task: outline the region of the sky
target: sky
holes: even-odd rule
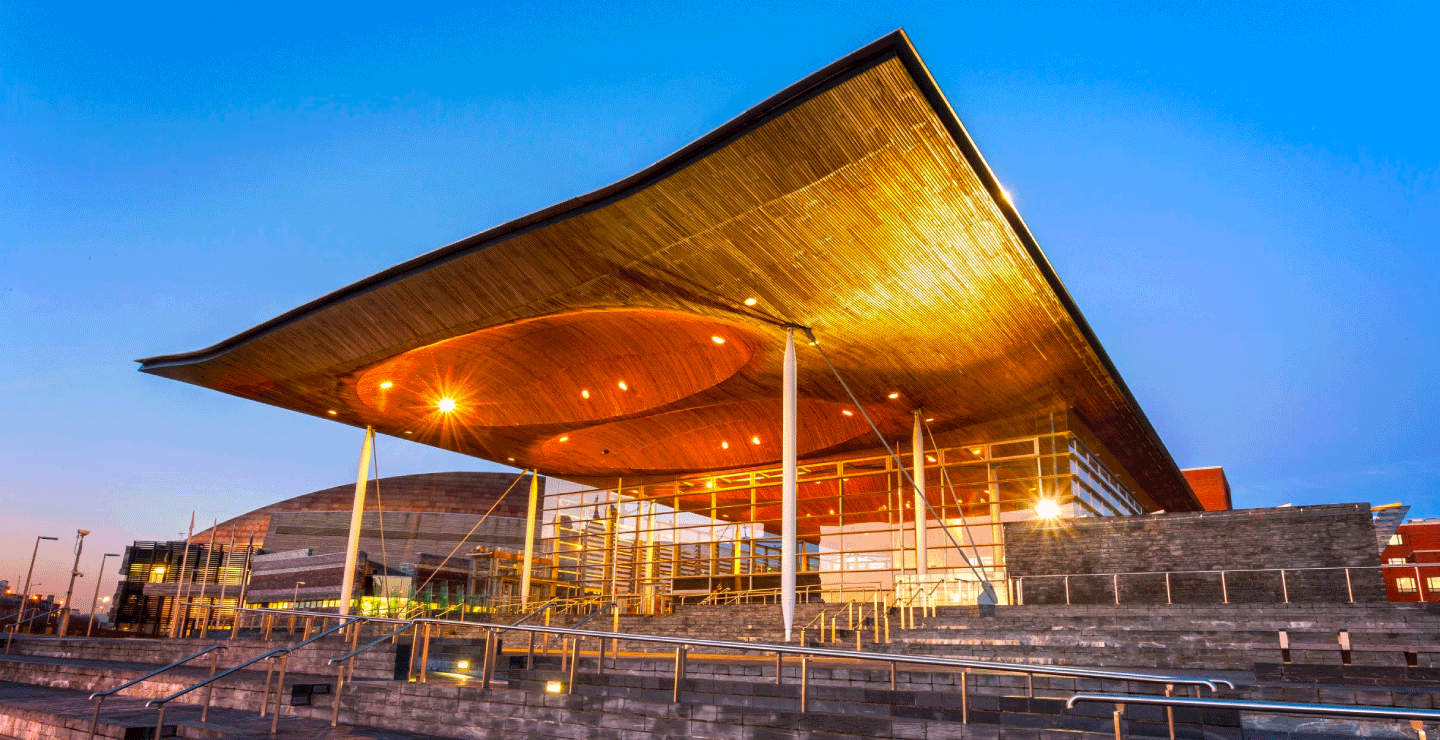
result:
[[[1440,244],[1440,160],[1433,3],[865,3],[351,4],[321,10],[285,4],[23,4],[0,1],[0,578],[19,588],[37,534],[61,537],[41,546],[34,591],[64,594],[77,528],[88,529],[76,595],[87,609],[101,555],[137,541],[178,538],[194,510],[198,528],[283,498],[353,480],[361,431],[136,372],[135,358],[201,348],[412,256],[619,179],[670,153],[798,79],[896,28],[904,27],[1181,467],[1224,465],[1239,507],[1366,501],[1411,503],[1413,516],[1440,516]],[[381,474],[502,469],[486,462],[382,436],[377,449]],[[113,591],[113,557],[101,593]]]

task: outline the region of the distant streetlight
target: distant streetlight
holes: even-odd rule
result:
[[[306,582],[302,581],[297,581],[295,585],[291,606],[292,614],[290,618],[289,629],[289,633],[293,635],[296,618],[293,612],[298,610],[298,591],[300,586],[305,585]]]
[[[90,530],[77,529],[77,537],[75,549],[75,559],[70,577],[64,602],[64,610],[57,631],[57,639],[63,640],[67,631],[72,609],[71,604],[75,579],[84,575],[77,569],[83,548],[84,537],[89,534]]]
[[[90,636],[93,629],[97,609],[99,601],[99,593],[103,579],[105,562],[110,557],[121,557],[117,554],[106,553],[102,555],[102,560],[97,573],[96,586],[91,608],[89,621],[86,631],[86,637]],[[106,603],[110,601],[110,597],[106,597]]]
[[[29,594],[31,586],[31,579],[40,541],[45,540],[58,541],[58,537],[42,536],[37,536],[35,545],[32,551],[32,558],[27,572],[25,584],[21,597],[19,610],[15,616],[16,621],[11,627],[10,633],[6,641],[6,652],[8,653],[11,641],[23,620],[29,604]]]

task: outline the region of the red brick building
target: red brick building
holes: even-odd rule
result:
[[[1382,562],[1387,566],[1384,570],[1388,597],[1390,601],[1410,602],[1421,601],[1440,601],[1440,519],[1410,520],[1400,525],[1382,552]]]
[[[1184,477],[1205,511],[1227,511],[1233,509],[1230,486],[1222,466],[1207,467],[1181,470]]]

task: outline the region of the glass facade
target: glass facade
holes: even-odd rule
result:
[[[928,576],[916,576],[914,491],[893,458],[883,453],[800,465],[797,478],[798,584],[801,599],[831,601],[900,598],[923,588],[941,603],[974,603],[981,577],[992,582],[1002,603],[1007,601],[1002,523],[1035,518],[1037,504],[1045,499],[1061,517],[1132,515],[1146,513],[1140,501],[1074,432],[1061,431],[990,442],[944,446],[926,453],[926,476]],[[779,467],[679,477],[667,482],[593,489],[549,481],[539,545],[548,573],[536,571],[537,597],[613,597],[648,612],[669,601],[772,600],[781,584],[780,471]],[[913,471],[911,452],[900,453],[900,464]]]

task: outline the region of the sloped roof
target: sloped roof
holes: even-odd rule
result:
[[[907,434],[912,409],[924,407],[937,433],[966,429],[1003,435],[985,426],[1059,404],[1079,414],[1148,499],[1173,512],[1200,508],[1182,475],[903,32],[896,32],[811,75],[655,165],[607,187],[480,233],[372,276],[201,351],[143,359],[141,370],[352,425],[562,477],[653,476],[770,464],[779,458],[779,398],[784,326],[809,326],[889,437]],[[843,415],[849,401],[813,349],[799,347],[800,457],[807,459],[877,446],[860,416]],[[436,410],[442,397],[456,401],[454,414]]]

